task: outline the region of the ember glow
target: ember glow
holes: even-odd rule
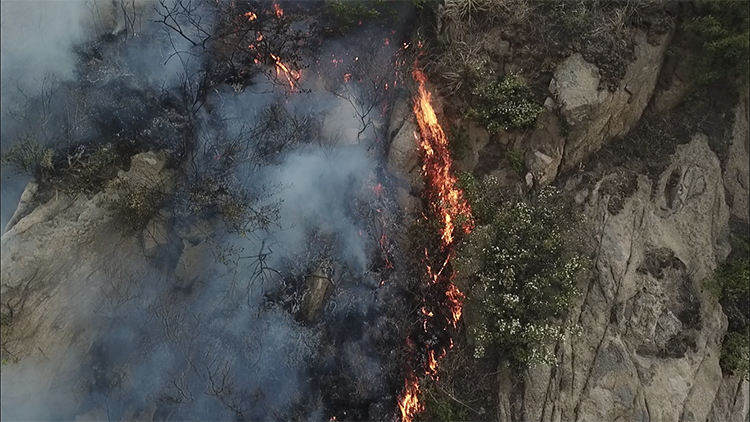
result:
[[[243,15],[249,19],[247,20],[251,22],[257,19],[257,15],[255,13],[251,12],[248,12]]]
[[[440,290],[445,300],[434,311],[425,306],[421,308],[424,332],[430,336],[430,329],[444,331],[446,327],[456,327],[461,317],[464,295],[453,282],[453,274],[449,262],[453,255],[452,247],[455,241],[454,232],[458,227],[467,233],[473,229],[474,225],[471,209],[457,185],[457,178],[452,172],[452,160],[449,153],[447,136],[438,121],[433,107],[431,93],[425,88],[426,78],[423,72],[414,64],[413,76],[418,84],[418,94],[414,100],[413,112],[416,116],[420,131],[415,137],[422,154],[422,171],[425,182],[425,197],[431,205],[431,215],[440,220],[440,244],[446,257],[438,271],[431,266],[427,248],[425,246],[425,261],[427,275],[431,285]],[[411,422],[416,414],[424,409],[419,400],[420,388],[419,379],[411,370],[406,378],[404,390],[398,401],[402,421]],[[417,357],[423,366],[425,374],[437,381],[439,360],[447,354],[446,347],[453,348],[453,339],[449,338],[450,344],[441,347],[428,342],[423,349],[425,355],[421,358]],[[435,314],[443,316],[449,325],[445,326],[435,325]]]

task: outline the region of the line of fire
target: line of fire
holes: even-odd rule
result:
[[[453,255],[453,247],[459,233],[468,233],[474,228],[470,206],[463,197],[463,193],[457,186],[457,178],[453,173],[447,137],[439,122],[432,104],[432,97],[426,86],[427,78],[415,61],[413,75],[418,87],[414,100],[413,110],[419,126],[419,133],[415,133],[422,159],[422,174],[425,180],[423,198],[427,205],[423,218],[436,220],[439,227],[439,254],[431,257],[426,246],[424,250],[425,279],[427,283],[420,311],[423,322],[421,328],[412,333],[407,340],[407,346],[411,353],[411,359],[406,372],[404,388],[398,400],[402,421],[411,422],[416,414],[425,408],[420,399],[420,378],[425,376],[437,379],[439,362],[454,345],[450,330],[456,328],[461,317],[464,295],[453,282],[454,273],[450,262]]]

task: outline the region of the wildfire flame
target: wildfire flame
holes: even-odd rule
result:
[[[424,409],[423,406],[418,399],[418,395],[421,393],[417,377],[410,373],[405,382],[405,387],[403,395],[398,404],[403,421],[411,421],[414,415]]]
[[[453,317],[451,321],[450,321],[455,328],[457,323],[460,319],[462,315],[462,303],[465,296],[458,288],[455,284],[451,283],[448,288],[446,292],[446,297],[448,301],[448,305],[451,311]]]
[[[280,57],[270,52],[269,54],[274,63],[277,78],[283,73],[291,89],[294,90],[295,84],[301,77],[299,71],[292,70],[287,65],[283,63]],[[278,17],[282,17],[284,12],[281,6],[274,2],[273,4],[274,14]],[[243,16],[247,18],[250,23],[254,21],[259,17],[255,12],[250,11],[243,14]],[[255,42],[259,43],[267,39],[261,31],[255,30]],[[252,61],[257,64],[262,62],[265,55],[259,53]],[[249,44],[247,49],[254,50],[260,48],[261,44]],[[266,13],[270,13],[270,11],[266,11]]]
[[[432,204],[442,221],[442,231],[441,235],[443,246],[447,247],[453,243],[453,234],[457,221],[463,220],[462,227],[467,233],[473,229],[473,221],[470,207],[463,197],[463,193],[457,186],[457,177],[450,172],[452,162],[448,148],[447,136],[440,125],[431,103],[432,98],[430,93],[425,87],[426,77],[422,71],[415,67],[413,74],[414,78],[419,84],[419,95],[415,99],[414,110],[421,133],[420,146],[424,153],[424,161],[422,169],[428,184],[434,189],[437,197],[432,200]]]
[[[418,82],[418,96],[415,97],[413,109],[421,132],[415,135],[423,156],[422,170],[426,184],[426,194],[434,213],[440,220],[441,226],[440,233],[441,245],[446,257],[439,271],[435,272],[429,263],[428,251],[425,247],[425,258],[427,274],[432,284],[436,286],[445,286],[445,305],[450,313],[447,321],[455,328],[461,317],[464,295],[452,281],[453,274],[448,271],[447,282],[438,283],[452,256],[451,248],[454,242],[454,233],[458,225],[466,234],[473,229],[474,223],[470,207],[463,196],[463,192],[457,185],[457,177],[451,172],[452,162],[448,148],[447,136],[440,125],[433,107],[431,95],[425,86],[426,78],[424,74],[415,64],[412,77]],[[415,414],[423,410],[423,406],[419,400],[420,389],[419,380],[412,370],[406,378],[404,390],[398,401],[402,422],[411,422]],[[428,347],[424,370],[427,375],[437,379],[439,359],[443,358],[447,352],[445,348],[438,348],[439,355],[433,345]],[[428,329],[428,321],[435,314],[423,306],[421,310],[424,317],[423,325],[426,333]],[[413,345],[412,340],[408,337],[406,345]],[[454,344],[450,337],[450,349]],[[409,45],[404,45],[405,50]]]

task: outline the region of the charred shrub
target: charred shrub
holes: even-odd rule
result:
[[[100,190],[107,181],[114,177],[119,156],[113,144],[109,143],[101,144],[83,144],[58,151],[43,146],[35,140],[33,136],[27,134],[23,136],[2,155],[2,164],[11,167],[16,173],[32,176],[39,182],[50,188],[71,194],[76,194],[80,193],[91,194]]]
[[[126,236],[133,236],[145,228],[149,221],[157,215],[163,206],[167,196],[165,191],[159,183],[150,183],[128,178],[115,179],[111,186],[115,191],[114,195],[106,201],[105,206],[117,222],[122,234]]]
[[[538,361],[550,361],[553,357],[547,352],[546,345],[562,337],[565,327],[562,321],[577,294],[576,281],[584,263],[582,255],[569,246],[574,238],[576,223],[561,196],[549,187],[531,200],[519,199],[498,204],[491,220],[471,233],[459,250],[456,259],[460,274],[469,272],[466,307],[468,331],[474,342],[474,355],[478,358],[483,357],[488,349],[496,351],[511,361],[520,364]]]

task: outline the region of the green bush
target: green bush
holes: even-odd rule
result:
[[[481,122],[492,134],[512,128],[527,128],[532,127],[543,108],[532,101],[530,91],[521,77],[515,74],[511,73],[504,77],[501,82],[480,83],[472,92],[476,99],[476,106],[469,109],[468,116]]]
[[[455,127],[451,127],[448,134],[448,148],[453,159],[460,160],[466,158],[471,150],[467,133],[463,130]]]
[[[53,151],[45,148],[38,143],[31,134],[26,134],[4,152],[0,158],[0,163],[4,166],[10,166],[16,173],[32,176],[38,176],[41,169],[51,169],[53,160]]]
[[[722,370],[734,375],[741,375],[747,378],[750,374],[750,331],[746,330],[744,333],[739,333],[731,332],[726,335],[723,342],[721,352],[720,363]]]
[[[696,47],[696,54],[693,67],[698,84],[706,84],[725,79],[733,82],[737,81],[747,85],[750,68],[750,13],[747,2],[741,1],[707,0],[700,0],[695,3],[698,16],[685,24],[685,28]]]
[[[714,278],[710,280],[707,287],[718,299],[724,299],[737,300],[743,298],[747,298],[750,294],[750,263],[747,258],[750,254],[750,249],[747,242],[740,240],[736,240],[733,245],[733,250],[730,256],[716,271]]]
[[[431,388],[425,391],[425,405],[424,412],[417,415],[417,421],[434,422],[461,422],[466,420],[467,413],[465,407],[454,401],[446,394],[440,390],[435,388]]]
[[[505,154],[506,159],[513,169],[518,175],[523,176],[525,172],[525,166],[523,153],[519,151],[507,150]]]
[[[548,187],[533,202],[521,200],[499,204],[489,224],[475,230],[458,251],[456,262],[459,267],[474,265],[466,300],[467,316],[470,312],[475,322],[468,327],[475,341],[475,357],[482,357],[490,347],[512,361],[521,364],[538,361],[551,362],[552,356],[547,353],[546,345],[560,338],[566,328],[562,320],[577,294],[576,281],[584,259],[569,246],[576,223],[561,197]]]
[[[464,196],[472,208],[472,214],[477,224],[485,224],[491,220],[494,214],[495,210],[494,198],[490,198],[486,183],[478,182],[471,172],[465,172],[458,175],[458,181],[457,185],[463,192]]]
[[[323,14],[324,30],[327,34],[334,36],[346,35],[358,26],[367,21],[381,20],[385,20],[393,18],[395,14],[395,9],[384,0],[355,1],[347,0],[331,0],[326,2]]]

